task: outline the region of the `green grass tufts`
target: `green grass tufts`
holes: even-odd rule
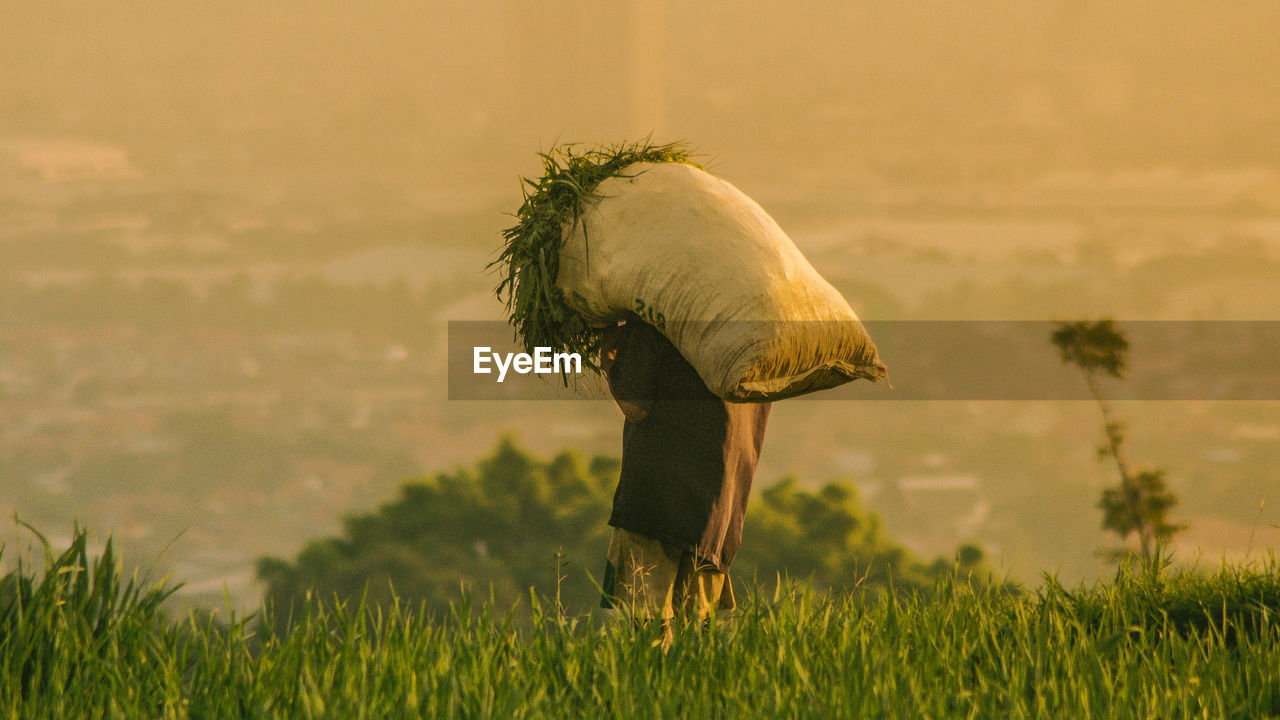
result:
[[[654,146],[647,141],[600,146],[579,153],[577,144],[562,144],[540,154],[545,171],[540,179],[522,178],[523,204],[516,214],[518,223],[502,232],[506,244],[500,256],[489,267],[498,266],[501,279],[494,292],[505,304],[517,339],[529,353],[539,346],[580,354],[589,370],[600,371],[593,359],[601,334],[567,304],[561,291],[555,287],[559,270],[559,252],[567,229],[576,228],[586,204],[600,197],[594,192],[599,184],[610,177],[627,176],[624,169],[636,163],[691,163],[689,150],[680,142]]]
[[[1055,580],[1033,593],[1015,593],[955,576],[941,579],[928,593],[816,593],[807,588],[781,587],[772,596],[744,588],[736,611],[706,624],[679,625],[668,653],[658,649],[658,627],[617,617],[565,616],[551,599],[530,594],[530,621],[518,623],[508,608],[462,599],[445,615],[400,602],[318,601],[299,611],[286,634],[261,633],[274,624],[269,610],[257,619],[192,614],[171,624],[156,611],[164,590],[146,590],[124,580],[110,552],[93,563],[79,533],[68,552],[48,559],[40,576],[17,570],[0,580],[0,720],[50,719],[189,720],[200,718],[538,718],[821,718],[1280,718],[1279,564],[1273,557],[1256,565],[1203,572],[1174,569],[1126,573],[1109,582],[1068,592]]]
[[[162,604],[176,589],[124,576],[113,541],[108,540],[100,557],[91,559],[86,532],[77,528],[69,548],[56,555],[44,537],[36,533],[44,549],[43,573],[29,574],[24,564],[0,578],[0,717],[86,717],[105,716],[138,717],[150,715],[166,696],[164,672],[175,663],[169,647],[156,641],[170,628],[161,611]],[[103,685],[115,680],[116,686]]]

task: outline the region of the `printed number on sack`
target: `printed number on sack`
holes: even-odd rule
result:
[[[651,324],[660,329],[665,329],[665,317],[663,313],[655,311],[652,306],[647,306],[645,302],[640,298],[635,298],[635,311],[641,318],[646,320]]]

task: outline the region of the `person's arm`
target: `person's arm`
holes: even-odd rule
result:
[[[644,328],[630,324],[642,322],[634,319],[606,339],[606,346],[601,354],[601,364],[605,372],[611,394],[627,420],[631,422],[640,422],[647,417],[652,405],[656,368],[655,359],[652,346],[644,335]]]

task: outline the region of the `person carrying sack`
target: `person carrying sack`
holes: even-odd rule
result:
[[[621,471],[609,523],[613,528],[604,575],[602,607],[628,610],[636,620],[659,620],[664,651],[672,642],[672,619],[701,619],[736,605],[728,571],[741,543],[743,519],[772,403],[729,403],[711,392],[693,367],[660,332],[647,323],[634,318],[610,330],[602,344],[601,361],[611,394],[625,416]]]

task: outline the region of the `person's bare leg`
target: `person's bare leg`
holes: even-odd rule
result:
[[[675,585],[679,570],[679,552],[655,539],[615,528],[609,552],[610,562],[614,564],[617,575],[614,591],[618,608],[631,620],[637,632],[650,627],[659,636],[654,645],[661,646],[665,654],[674,638],[671,620],[674,615],[674,601]]]

